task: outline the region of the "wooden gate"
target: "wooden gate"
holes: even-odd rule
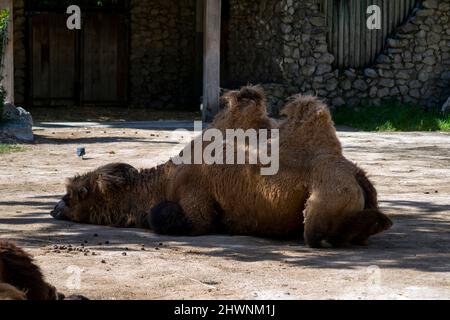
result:
[[[377,56],[383,49],[388,36],[400,25],[401,25],[410,14],[412,9],[416,6],[417,0],[324,0],[324,8],[327,18],[329,30],[328,42],[330,47],[330,51],[336,56],[335,65],[339,68],[362,68],[372,63]],[[367,8],[371,5],[377,5],[381,8],[382,22],[382,26],[381,30],[369,30],[367,27]]]
[[[128,32],[126,16],[122,14],[111,12],[95,12],[82,14],[82,28],[78,31],[69,30],[66,26],[67,15],[59,13],[45,12],[31,15],[29,19],[29,52],[30,74],[28,86],[29,104],[34,105],[52,105],[123,104],[127,102],[128,90]]]

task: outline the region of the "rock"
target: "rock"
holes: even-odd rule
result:
[[[447,101],[446,101],[442,107],[442,112],[445,113],[446,113],[450,112],[450,96]]]
[[[417,17],[424,17],[433,16],[435,14],[435,10],[431,9],[422,9],[424,10],[419,10],[416,14]]]
[[[307,65],[307,66],[302,67],[302,69],[301,71],[304,76],[309,77],[313,75],[316,69],[316,67],[311,65]]]
[[[429,77],[429,73],[425,71],[424,72],[423,70],[419,72],[418,77],[419,81],[425,82],[428,81]]]
[[[353,87],[358,90],[361,91],[366,91],[368,89],[368,85],[367,84],[364,80],[359,79],[357,80],[353,83]]]
[[[338,81],[334,78],[331,79],[326,82],[326,88],[328,91],[332,91],[336,89],[338,85]]]
[[[339,107],[345,105],[345,103],[344,99],[340,97],[337,97],[333,99],[331,103],[334,106]]]
[[[391,63],[391,59],[387,56],[383,54],[382,54],[378,56],[377,61],[378,63],[383,64],[387,64]]]
[[[390,96],[398,96],[400,93],[399,89],[395,87],[393,88],[392,88],[390,92]]]
[[[357,75],[356,74],[355,70],[351,69],[346,70],[344,71],[344,75],[350,79],[355,79]]]
[[[350,80],[347,79],[343,81],[340,84],[341,88],[344,90],[350,90],[352,86],[352,84]]]
[[[380,99],[381,98],[385,97],[389,95],[390,91],[388,88],[383,88],[379,90],[378,89],[377,95]]]
[[[2,122],[0,125],[0,139],[16,140],[20,142],[33,142],[34,138],[32,129],[33,123],[32,117],[30,113],[20,107],[16,107],[10,103],[5,103],[3,110]]]
[[[397,79],[401,79],[408,80],[410,79],[410,75],[407,72],[403,71],[399,71],[399,72],[395,74],[395,76]]]
[[[322,75],[324,74],[332,71],[332,69],[331,65],[327,64],[319,64],[316,70],[316,75]]]
[[[423,86],[421,82],[418,80],[413,80],[409,82],[409,87],[412,89],[418,89],[422,87]]]
[[[400,85],[402,86],[399,86],[399,90],[401,95],[405,95],[407,94],[409,89],[408,88],[408,87],[404,85]]]
[[[441,78],[443,80],[450,80],[450,71],[445,71],[447,72],[442,73]]]
[[[383,78],[385,79],[380,79],[379,84],[384,87],[391,88],[395,86],[395,83],[393,79],[389,79]]]
[[[331,65],[335,60],[334,56],[333,55],[329,53],[325,53],[319,58],[318,62],[321,63],[325,64],[329,64]]]
[[[388,38],[387,42],[389,47],[394,48],[403,48],[407,46],[408,45],[408,41],[407,40],[403,40]]]
[[[375,98],[377,96],[377,92],[378,90],[376,86],[374,86],[370,88],[369,95],[371,98]]]
[[[322,17],[313,17],[309,19],[310,23],[314,26],[320,27],[324,27],[326,24],[326,20]]]
[[[376,70],[370,68],[366,68],[364,71],[364,75],[369,78],[377,78],[378,76],[378,72],[377,74]]]
[[[422,1],[424,2],[422,3],[425,8],[430,9],[436,9],[440,6],[439,5],[437,0],[424,0],[426,1]]]

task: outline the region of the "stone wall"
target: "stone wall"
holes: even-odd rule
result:
[[[374,64],[362,70],[338,70],[334,68],[334,57],[328,50],[326,20],[317,0],[229,0],[228,49],[227,59],[228,63],[226,85],[231,88],[250,83],[261,83],[269,93],[273,114],[277,111],[287,96],[298,93],[315,94],[326,99],[334,106],[368,103],[379,104],[385,99],[395,99],[403,102],[430,106],[441,105],[450,94],[450,0],[425,0],[406,23],[387,39],[385,48]],[[196,78],[196,55],[202,55],[196,46],[196,0],[130,0],[130,105],[159,108],[198,106],[198,98],[195,94]],[[26,72],[24,0],[14,0],[15,96],[17,104],[24,104]]]
[[[14,14],[14,81],[14,93],[15,103],[18,105],[23,105],[25,102],[26,74],[26,61],[25,38],[25,15],[24,0],[13,0]]]
[[[450,94],[450,0],[426,0],[421,7],[416,9],[413,15],[387,40],[386,47],[373,66],[361,71],[347,70],[337,78],[340,85],[336,90],[329,92],[336,97],[333,101],[336,106],[346,103],[352,105],[358,104],[365,99],[374,104],[378,104],[384,99],[393,99],[406,103],[417,104],[426,107],[440,106]]]
[[[326,17],[315,0],[296,1],[290,0],[282,0],[269,11],[282,22],[273,30],[264,29],[264,22],[255,11],[250,10],[252,1],[248,0],[241,0],[233,6],[235,16],[232,20],[244,15],[248,18],[249,24],[232,22],[231,27],[231,43],[239,38],[238,54],[230,52],[230,63],[236,72],[230,76],[240,79],[240,83],[264,83],[266,79],[263,75],[275,74],[269,83],[263,85],[268,91],[274,114],[285,98],[293,93],[315,94],[327,100],[334,106],[349,105],[357,105],[363,103],[378,104],[387,99],[416,104],[428,107],[441,105],[449,95],[450,67],[450,0],[426,0],[415,11],[408,21],[403,25],[387,40],[385,49],[379,56],[375,64],[363,70],[338,70],[334,68],[334,56],[328,51]],[[247,27],[259,24],[260,29]],[[258,52],[266,54],[256,59]],[[259,5],[253,4],[255,10]],[[252,68],[257,71],[252,73]]]
[[[157,108],[178,106],[183,107],[189,104],[198,103],[198,97],[193,96],[194,89],[195,47],[195,0],[132,0],[130,13],[131,21],[131,42],[130,65],[131,101],[132,106],[141,106]]]
[[[240,85],[245,84],[249,81],[262,83],[269,82],[277,82],[282,81],[283,77],[281,66],[283,53],[282,43],[280,38],[281,22],[281,2],[277,0],[254,1],[250,0],[230,0],[229,43],[229,48],[228,58],[229,64],[228,83],[236,85]]]

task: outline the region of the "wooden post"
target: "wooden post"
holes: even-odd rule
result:
[[[204,59],[203,82],[203,121],[208,122],[212,120],[214,116],[219,110],[220,82],[220,59],[221,15],[221,0],[204,0]]]
[[[13,25],[13,0],[0,0],[0,9],[8,9],[9,13],[8,32],[8,38],[6,46],[4,50],[4,57],[3,64],[4,62],[3,71],[3,78],[1,82],[7,92],[6,102],[14,103],[14,45],[13,47],[14,40],[13,36],[14,32]]]
[[[197,98],[198,103],[202,95],[203,85],[203,38],[204,26],[203,28],[204,11],[203,0],[196,0],[196,24],[195,47],[195,68],[194,85],[195,95]]]

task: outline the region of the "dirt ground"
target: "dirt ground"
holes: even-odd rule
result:
[[[167,129],[154,130],[134,124],[121,123],[97,128],[48,124],[35,130],[36,143],[25,147],[23,152],[0,155],[0,238],[16,241],[33,254],[50,282],[66,294],[82,294],[94,299],[382,299],[450,299],[450,134],[432,133],[401,133],[383,134],[343,131],[339,133],[344,145],[346,155],[369,172],[378,189],[383,210],[392,217],[395,225],[389,232],[374,237],[367,248],[313,250],[298,242],[286,242],[248,237],[208,236],[191,238],[158,236],[147,230],[123,229],[75,224],[53,220],[48,214],[64,191],[64,179],[113,161],[123,161],[138,167],[148,167],[163,162],[176,153],[178,140],[190,135],[176,134]],[[75,156],[76,147],[86,146],[87,154],[85,161]]]

